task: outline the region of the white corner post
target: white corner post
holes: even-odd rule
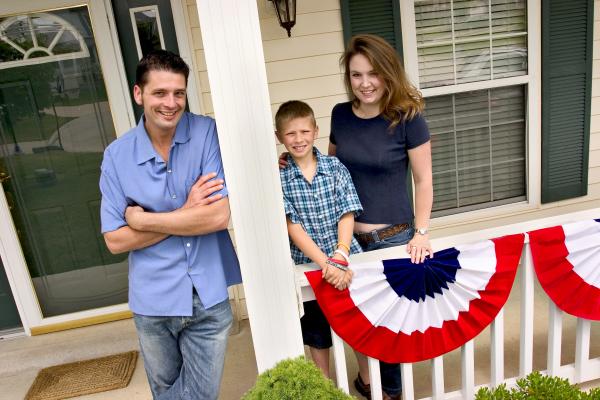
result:
[[[241,264],[244,287],[257,364],[259,373],[271,367],[279,360],[304,354],[298,315],[298,300],[296,294],[295,277],[290,255],[277,162],[274,133],[256,0],[196,0],[214,109],[227,182],[238,256]]]

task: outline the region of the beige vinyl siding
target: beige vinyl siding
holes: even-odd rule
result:
[[[257,0],[265,58],[265,63],[273,114],[281,103],[289,99],[302,99],[314,108],[320,131],[317,146],[323,153],[327,149],[331,109],[333,105],[347,99],[338,62],[343,49],[343,38],[339,0],[306,0],[298,1],[297,23],[292,30],[292,37],[288,38],[286,32],[279,26],[271,3],[266,0]],[[450,226],[443,226],[433,221],[432,236],[437,237],[466,232],[592,208],[600,207],[600,0],[595,2],[593,81],[592,85],[591,130],[587,196],[536,206],[508,215],[499,208],[497,215],[475,221],[465,218],[464,222],[454,223]],[[194,0],[187,0],[199,79],[205,112],[212,115],[212,106],[204,56]],[[282,146],[278,145],[277,152],[282,152]]]
[[[314,110],[320,134],[315,145],[323,152],[327,152],[331,110],[335,104],[347,100],[339,66],[339,58],[343,50],[343,40],[339,0],[302,0],[297,3],[297,21],[292,30],[292,37],[288,38],[284,29],[279,26],[272,4],[266,0],[257,0],[269,90],[273,115],[281,103],[290,99],[305,100]],[[203,110],[205,114],[214,116],[209,83],[196,5],[194,0],[187,0],[188,21],[192,39]],[[242,284],[230,288],[230,297],[237,305],[239,317],[247,319],[247,312]],[[277,145],[277,153],[283,151],[283,146]],[[230,233],[235,242],[235,233],[230,228]]]
[[[331,109],[335,104],[347,100],[339,65],[339,58],[343,50],[343,38],[339,0],[305,0],[298,2],[297,21],[292,30],[292,37],[288,38],[284,29],[279,26],[272,4],[268,1],[257,0],[266,69],[273,115],[282,102],[292,99],[305,100],[314,110],[320,132],[316,145],[323,152],[327,151]],[[200,89],[204,113],[213,115],[213,109],[197,11],[194,0],[188,0],[187,4]],[[277,152],[283,151],[283,147],[278,145]]]

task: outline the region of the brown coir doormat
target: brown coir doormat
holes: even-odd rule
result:
[[[24,400],[57,400],[122,388],[128,385],[134,371],[138,354],[137,350],[99,358],[59,365],[42,369],[38,374]]]

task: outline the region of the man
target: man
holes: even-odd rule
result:
[[[222,374],[227,336],[232,321],[227,286],[241,282],[239,267],[228,232],[229,206],[214,119],[185,112],[188,65],[175,54],[162,50],[149,53],[138,64],[134,89],[134,100],[143,107],[144,114],[138,125],[109,145],[105,150],[100,181],[102,196],[101,213],[102,231],[109,250],[114,253],[129,252],[129,305],[133,313],[147,375],[154,399],[217,399]]]

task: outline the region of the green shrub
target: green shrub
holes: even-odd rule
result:
[[[538,372],[533,372],[525,378],[517,380],[517,387],[508,390],[503,383],[494,389],[486,388],[482,388],[476,393],[475,400],[600,400],[600,389],[598,388],[585,392],[581,390],[576,386],[570,384],[568,380],[557,377],[547,376],[543,375]]]
[[[346,394],[334,386],[332,381],[324,377],[321,371],[317,368],[315,364],[304,359],[304,357],[295,358],[281,361],[272,368],[260,374],[254,387],[243,396],[242,400],[314,400],[318,399],[329,400],[352,400],[354,398]]]

